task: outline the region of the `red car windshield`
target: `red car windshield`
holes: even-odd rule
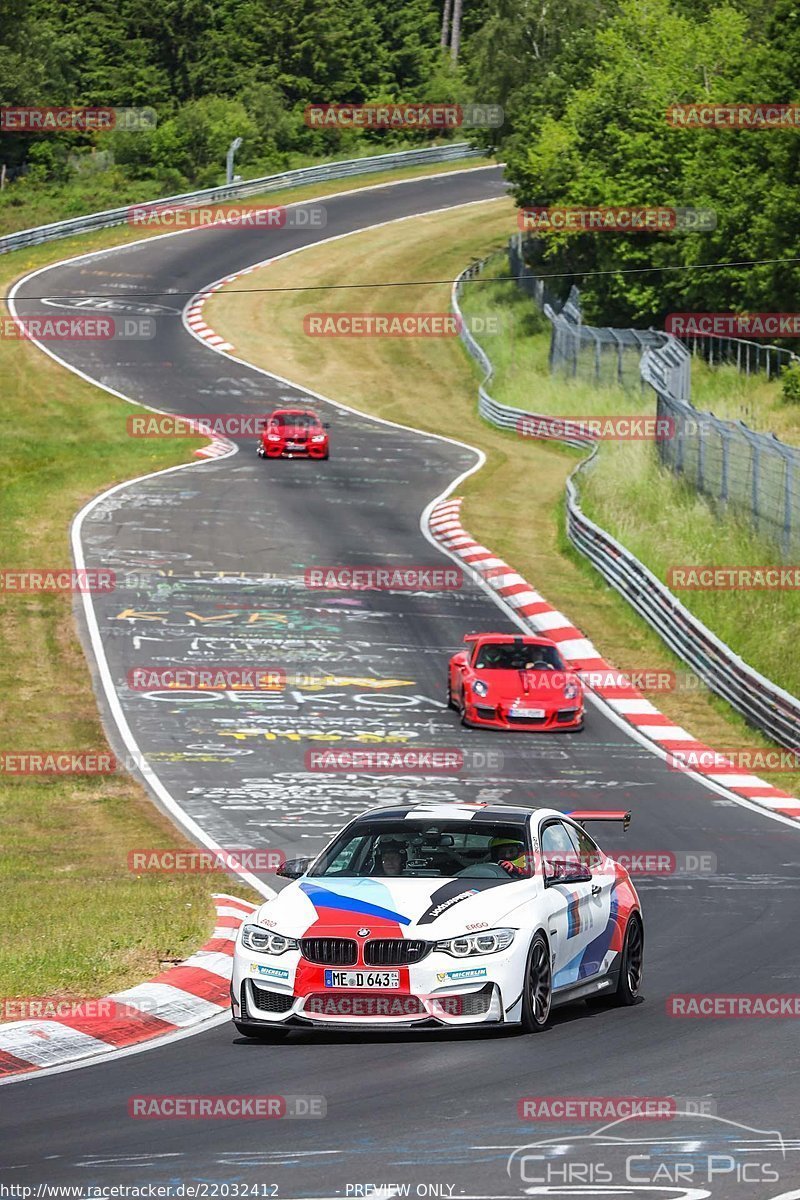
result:
[[[295,434],[313,434],[322,431],[318,418],[312,413],[297,412],[299,413],[285,413],[272,417],[269,422],[270,428],[274,428],[281,434],[288,432]]]
[[[527,670],[540,669],[565,670],[564,666],[556,649],[549,646],[512,643],[484,643],[478,648],[474,664],[475,669],[506,670]]]

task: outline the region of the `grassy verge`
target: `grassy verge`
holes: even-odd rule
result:
[[[560,378],[551,377],[547,369],[550,339],[549,324],[530,299],[514,283],[497,277],[508,275],[508,265],[504,254],[493,259],[482,278],[466,290],[465,310],[478,315],[486,312],[500,313],[505,319],[501,336],[482,339],[496,367],[492,393],[499,400],[518,407],[567,415],[587,412],[586,404],[597,414],[638,412],[636,395],[606,386],[601,391],[580,379],[570,380],[568,389]],[[752,430],[775,434],[787,443],[800,446],[800,406],[782,401],[780,379],[767,379],[766,373],[739,374],[733,364],[710,368],[700,356],[692,358],[692,402],[699,410],[710,411],[722,419],[744,421]]]
[[[184,957],[206,938],[213,925],[212,891],[232,889],[247,897],[248,890],[225,875],[135,877],[127,871],[127,850],[138,847],[171,847],[187,844],[130,777],[3,777],[0,816],[4,830],[0,872],[5,918],[0,936],[0,996],[46,995],[95,996],[130,985],[158,971],[160,964]],[[0,527],[0,558],[7,569],[69,565],[68,528],[73,515],[89,498],[117,482],[186,461],[205,440],[136,441],[126,436],[125,422],[133,409],[66,371],[28,343],[0,338],[0,369],[4,401],[0,417],[4,448],[4,489]],[[4,700],[0,706],[0,751],[43,750],[95,751],[107,748],[76,629],[68,596],[14,596],[0,592],[3,644],[0,671]],[[162,231],[119,227],[43,245],[0,258],[0,292],[32,269],[78,254],[129,242]],[[387,172],[264,196],[264,201],[281,203],[472,165],[468,163]]]
[[[253,277],[214,296],[205,307],[209,323],[237,347],[237,355],[362,410],[430,432],[454,435],[487,451],[487,466],[463,485],[465,526],[540,588],[551,602],[570,615],[620,669],[680,669],[681,665],[659,639],[580,557],[564,544],[562,507],[565,477],[577,458],[561,448],[518,438],[489,427],[477,417],[475,370],[456,339],[311,338],[303,333],[303,316],[310,312],[448,311],[449,285],[436,284],[337,291],[315,289],[327,285],[397,279],[441,280],[453,277],[470,261],[502,246],[515,225],[512,203],[503,200],[393,225],[391,240],[380,230],[363,233],[265,266],[258,275],[259,286],[308,290],[263,294],[245,291]],[[656,699],[662,710],[706,741],[721,746],[764,744],[724,703],[703,689],[689,693],[665,693]],[[529,407],[539,408],[544,390],[551,386],[565,413],[582,411],[567,387],[541,375],[532,382],[526,367]],[[473,311],[487,312],[491,300],[483,283],[471,291]],[[493,357],[503,353],[499,336],[484,341]],[[788,790],[799,781],[784,775],[779,780]],[[522,354],[523,338],[516,337],[515,354]]]

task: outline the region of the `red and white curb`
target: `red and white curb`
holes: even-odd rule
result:
[[[206,323],[203,314],[203,309],[206,302],[215,293],[244,276],[249,274],[263,264],[257,264],[227,276],[211,285],[204,291],[193,297],[191,302],[185,313],[185,323],[192,333],[217,350],[229,352],[235,349],[234,345],[227,341]]]
[[[226,457],[236,448],[234,444],[227,440],[213,436],[208,446],[202,447],[194,451],[194,455],[201,458],[210,459]]]
[[[0,1025],[0,1080],[103,1055],[196,1026],[223,1013],[228,1007],[235,938],[242,921],[256,909],[254,905],[230,895],[215,894],[216,924],[212,938],[191,957],[146,982],[85,1004],[86,1016],[80,1016],[80,1002],[74,1004],[76,1014],[62,1018],[30,1019]]]
[[[732,763],[727,770],[718,753],[660,712],[623,674],[609,664],[591,642],[562,613],[555,609],[521,576],[484,546],[475,541],[463,528],[460,518],[461,498],[450,498],[434,506],[429,517],[429,527],[434,538],[472,569],[537,633],[556,642],[566,665],[581,673],[586,685],[622,719],[663,750],[675,756],[674,770],[690,769],[733,794],[786,816],[800,818],[800,800],[766,782],[755,775],[737,771]],[[690,755],[691,768],[681,767],[681,756]],[[713,764],[710,768],[702,765],[704,760]]]
[[[186,323],[195,335],[217,349],[231,351],[234,347],[207,325],[203,317],[203,308],[206,302],[214,292],[220,290],[225,284],[234,280],[238,276],[230,276],[213,285],[207,290],[195,296],[185,314]]]

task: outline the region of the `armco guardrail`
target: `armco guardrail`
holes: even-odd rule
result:
[[[311,166],[229,185],[155,199],[24,230],[0,238],[0,254],[21,248],[85,232],[124,224],[132,208],[150,205],[181,207],[193,207],[205,202],[216,202],[253,196],[268,190],[283,190],[310,183],[361,175],[406,166],[433,164],[484,156],[484,151],[472,148],[468,143],[461,142],[414,150],[410,150]]]
[[[657,577],[619,542],[584,514],[580,505],[576,481],[578,474],[593,465],[598,445],[587,439],[569,439],[569,444],[591,449],[591,453],[572,471],[567,481],[567,532],[572,543],[655,630],[665,642],[715,692],[775,742],[795,750],[800,744],[800,701],[748,665],[696,618]],[[493,375],[492,362],[468,330],[462,316],[459,301],[462,284],[479,273],[485,262],[475,263],[458,277],[452,288],[451,301],[465,347],[486,373],[479,387],[479,412],[487,421],[501,428],[515,430],[522,418],[546,421],[553,418],[507,406],[492,399],[484,388]]]

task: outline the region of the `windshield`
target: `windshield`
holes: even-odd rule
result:
[[[307,412],[290,412],[277,415],[270,422],[282,429],[288,428],[298,432],[316,432],[319,427],[319,422],[315,415]]]
[[[511,871],[503,863],[517,864],[513,877],[528,873],[526,865],[529,848],[526,822],[481,823],[479,827],[456,821],[435,821],[421,823],[399,820],[395,822],[359,822],[341,834],[308,873],[313,876],[356,877],[452,878],[457,877],[493,878],[510,883]]]
[[[476,669],[520,670],[545,669],[564,670],[564,666],[555,647],[540,645],[505,643],[485,643],[479,647],[474,664]]]

